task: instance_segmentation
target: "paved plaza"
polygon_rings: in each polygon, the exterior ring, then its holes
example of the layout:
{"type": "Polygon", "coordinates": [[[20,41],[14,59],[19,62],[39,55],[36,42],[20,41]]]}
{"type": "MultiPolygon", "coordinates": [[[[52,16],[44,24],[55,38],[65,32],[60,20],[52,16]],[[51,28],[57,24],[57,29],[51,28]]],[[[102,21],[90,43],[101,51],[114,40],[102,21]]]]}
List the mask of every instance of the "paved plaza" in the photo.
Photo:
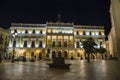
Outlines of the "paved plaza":
{"type": "Polygon", "coordinates": [[[120,63],[119,61],[111,60],[94,60],[96,61],[91,60],[90,64],[89,62],[88,64],[86,60],[67,60],[66,63],[71,63],[70,70],[51,69],[49,67],[46,63],[48,63],[48,61],[44,61],[40,60],[42,61],[30,62],[17,62],[13,63],[9,62],[0,63],[0,80],[120,80],[120,63]]]}

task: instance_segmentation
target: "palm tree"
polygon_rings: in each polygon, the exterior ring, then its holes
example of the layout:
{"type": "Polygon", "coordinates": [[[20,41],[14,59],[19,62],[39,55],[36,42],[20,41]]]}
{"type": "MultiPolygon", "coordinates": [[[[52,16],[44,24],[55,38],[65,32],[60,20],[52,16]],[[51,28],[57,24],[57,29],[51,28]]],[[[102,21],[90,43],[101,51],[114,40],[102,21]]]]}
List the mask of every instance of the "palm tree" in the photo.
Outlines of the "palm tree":
{"type": "Polygon", "coordinates": [[[93,50],[93,54],[95,54],[96,58],[97,56],[98,51],[99,53],[98,48],[94,48],[93,50]]]}
{"type": "Polygon", "coordinates": [[[99,48],[99,53],[101,53],[102,57],[103,60],[103,55],[106,51],[106,49],[102,47],[99,48]]]}
{"type": "Polygon", "coordinates": [[[85,53],[87,53],[88,57],[87,56],[87,61],[90,62],[90,55],[93,51],[94,47],[96,44],[93,39],[92,37],[89,37],[87,40],[82,42],[83,46],[84,50],[85,48],[85,53]]]}

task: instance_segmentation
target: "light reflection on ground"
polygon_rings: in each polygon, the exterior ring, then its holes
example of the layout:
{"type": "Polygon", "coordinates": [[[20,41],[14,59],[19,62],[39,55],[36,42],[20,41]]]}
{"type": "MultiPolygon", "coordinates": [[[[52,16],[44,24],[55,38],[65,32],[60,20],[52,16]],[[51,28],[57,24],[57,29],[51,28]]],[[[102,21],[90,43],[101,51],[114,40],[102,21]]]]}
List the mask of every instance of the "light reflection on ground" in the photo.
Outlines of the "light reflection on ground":
{"type": "Polygon", "coordinates": [[[64,70],[54,69],[50,69],[48,65],[45,64],[48,62],[44,61],[28,62],[20,62],[10,63],[12,62],[6,63],[0,63],[0,80],[115,80],[120,79],[119,72],[120,72],[119,67],[120,67],[120,63],[119,61],[105,60],[91,60],[90,64],[89,62],[88,64],[86,60],[68,60],[64,61],[67,63],[71,63],[70,70],[64,70]]]}

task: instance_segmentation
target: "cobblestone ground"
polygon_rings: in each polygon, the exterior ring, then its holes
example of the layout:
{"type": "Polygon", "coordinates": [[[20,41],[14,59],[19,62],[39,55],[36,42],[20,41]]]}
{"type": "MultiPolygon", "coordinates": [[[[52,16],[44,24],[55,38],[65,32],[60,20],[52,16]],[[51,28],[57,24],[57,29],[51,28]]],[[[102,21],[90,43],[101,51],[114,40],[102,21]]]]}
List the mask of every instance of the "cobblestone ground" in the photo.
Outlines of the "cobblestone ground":
{"type": "Polygon", "coordinates": [[[98,60],[92,61],[92,59],[90,63],[86,63],[88,62],[84,60],[69,60],[65,62],[67,63],[71,63],[70,70],[64,70],[54,69],[50,69],[48,65],[46,63],[48,62],[44,61],[28,62],[17,62],[13,63],[9,62],[0,63],[0,80],[120,80],[120,63],[119,61],[107,60],[98,60]]]}

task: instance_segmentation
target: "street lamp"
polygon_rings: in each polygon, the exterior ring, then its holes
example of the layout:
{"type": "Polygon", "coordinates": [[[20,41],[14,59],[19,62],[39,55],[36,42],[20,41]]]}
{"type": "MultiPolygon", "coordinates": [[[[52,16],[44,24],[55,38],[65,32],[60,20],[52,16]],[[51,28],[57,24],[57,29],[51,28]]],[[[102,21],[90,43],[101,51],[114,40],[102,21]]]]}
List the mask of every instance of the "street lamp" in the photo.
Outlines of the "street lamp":
{"type": "Polygon", "coordinates": [[[13,38],[13,51],[12,58],[12,62],[14,62],[15,49],[15,45],[14,41],[15,43],[15,38],[17,35],[17,31],[15,30],[12,36],[13,38]]]}

